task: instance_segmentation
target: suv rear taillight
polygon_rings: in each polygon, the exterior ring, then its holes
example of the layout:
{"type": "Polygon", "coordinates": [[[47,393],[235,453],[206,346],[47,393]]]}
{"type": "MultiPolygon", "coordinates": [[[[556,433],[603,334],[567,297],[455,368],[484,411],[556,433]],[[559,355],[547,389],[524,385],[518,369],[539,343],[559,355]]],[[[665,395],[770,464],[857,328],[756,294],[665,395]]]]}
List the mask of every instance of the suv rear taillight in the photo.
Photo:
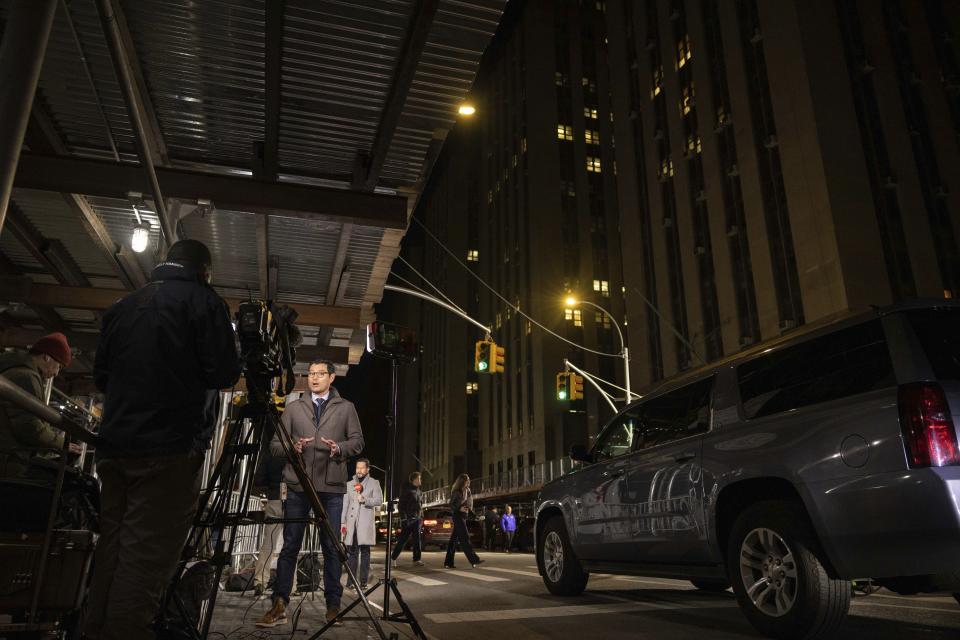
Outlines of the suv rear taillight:
{"type": "Polygon", "coordinates": [[[900,386],[898,396],[900,423],[906,446],[908,458],[912,467],[940,467],[960,464],[960,448],[952,418],[944,393],[939,384],[931,383],[915,383],[900,386]]]}

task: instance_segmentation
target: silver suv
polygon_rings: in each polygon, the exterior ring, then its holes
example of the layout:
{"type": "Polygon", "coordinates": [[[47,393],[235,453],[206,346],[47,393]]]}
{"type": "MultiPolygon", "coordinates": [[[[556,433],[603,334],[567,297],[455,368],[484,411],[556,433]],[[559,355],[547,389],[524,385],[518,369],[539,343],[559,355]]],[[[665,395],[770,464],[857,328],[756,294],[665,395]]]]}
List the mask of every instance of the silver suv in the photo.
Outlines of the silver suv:
{"type": "Polygon", "coordinates": [[[960,416],[960,304],[917,302],[870,312],[825,326],[807,328],[672,380],[625,409],[604,427],[591,450],[575,446],[570,455],[583,463],[577,470],[545,486],[540,493],[536,524],[537,564],[548,590],[557,596],[583,593],[591,571],[688,579],[705,591],[732,587],[744,614],[759,631],[773,638],[819,638],[837,629],[849,609],[852,579],[872,578],[895,592],[960,591],[960,448],[954,416],[960,416]]]}

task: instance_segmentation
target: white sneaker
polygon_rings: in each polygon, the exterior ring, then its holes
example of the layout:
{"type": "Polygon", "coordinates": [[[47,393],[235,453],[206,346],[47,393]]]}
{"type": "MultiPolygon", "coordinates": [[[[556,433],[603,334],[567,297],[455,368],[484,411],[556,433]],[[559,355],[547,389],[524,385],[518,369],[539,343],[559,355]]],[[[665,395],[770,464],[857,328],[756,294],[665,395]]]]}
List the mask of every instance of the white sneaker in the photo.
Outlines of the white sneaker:
{"type": "Polygon", "coordinates": [[[393,560],[392,563],[392,568],[397,569],[399,568],[399,565],[397,560],[393,560]]]}
{"type": "Polygon", "coordinates": [[[425,563],[422,561],[418,560],[413,562],[414,566],[425,566],[425,563]]]}

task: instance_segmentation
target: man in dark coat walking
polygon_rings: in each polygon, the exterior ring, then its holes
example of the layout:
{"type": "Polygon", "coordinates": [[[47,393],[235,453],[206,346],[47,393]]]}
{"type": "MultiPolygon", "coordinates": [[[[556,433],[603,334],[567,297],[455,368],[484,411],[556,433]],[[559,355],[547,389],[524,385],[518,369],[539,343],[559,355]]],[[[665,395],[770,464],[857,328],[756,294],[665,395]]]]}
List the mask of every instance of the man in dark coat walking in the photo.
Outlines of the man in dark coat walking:
{"type": "Polygon", "coordinates": [[[241,372],[241,362],[227,306],[211,286],[211,254],[199,241],[183,240],[172,245],[164,262],[155,267],[148,285],[124,297],[105,312],[94,367],[95,384],[106,396],[100,435],[104,441],[97,452],[98,471],[102,484],[101,535],[97,549],[83,632],[90,639],[141,640],[155,637],[149,625],[156,615],[162,589],[172,576],[196,510],[201,484],[201,468],[214,426],[218,390],[234,386],[241,372]]]}
{"type": "Polygon", "coordinates": [[[422,567],[421,552],[422,506],[423,502],[421,487],[422,481],[420,472],[414,470],[409,477],[409,481],[404,484],[401,490],[398,503],[398,509],[401,520],[401,531],[395,543],[392,553],[392,560],[396,569],[397,561],[408,540],[412,539],[413,564],[422,567]]]}

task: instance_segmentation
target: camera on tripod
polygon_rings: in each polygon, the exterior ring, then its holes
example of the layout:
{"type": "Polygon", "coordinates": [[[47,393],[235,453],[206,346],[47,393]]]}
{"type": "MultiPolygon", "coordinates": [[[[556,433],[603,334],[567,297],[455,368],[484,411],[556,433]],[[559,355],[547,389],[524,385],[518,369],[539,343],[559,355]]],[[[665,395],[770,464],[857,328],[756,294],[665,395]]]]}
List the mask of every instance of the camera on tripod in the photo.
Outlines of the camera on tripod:
{"type": "Polygon", "coordinates": [[[292,392],[295,384],[294,366],[296,362],[296,349],[301,343],[301,334],[295,322],[298,314],[294,309],[282,305],[276,306],[269,302],[261,300],[250,300],[239,305],[236,315],[236,327],[248,390],[253,398],[256,391],[267,393],[271,391],[271,381],[279,376],[284,376],[285,383],[276,385],[285,394],[292,392]]]}

